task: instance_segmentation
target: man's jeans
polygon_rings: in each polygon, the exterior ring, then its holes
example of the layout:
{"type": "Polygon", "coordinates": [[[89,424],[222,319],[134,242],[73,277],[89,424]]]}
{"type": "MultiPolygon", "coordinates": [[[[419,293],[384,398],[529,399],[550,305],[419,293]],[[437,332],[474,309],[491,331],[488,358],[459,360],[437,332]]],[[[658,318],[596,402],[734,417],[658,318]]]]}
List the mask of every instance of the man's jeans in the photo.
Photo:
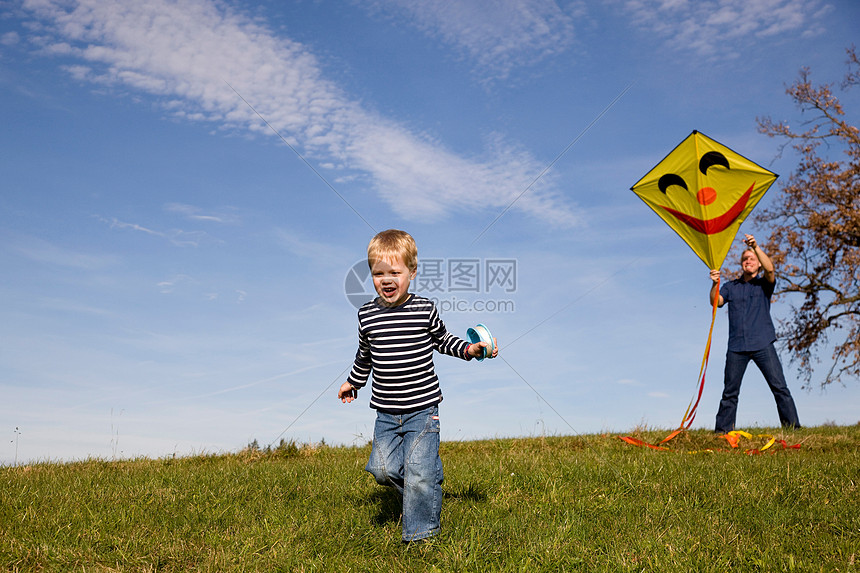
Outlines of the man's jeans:
{"type": "Polygon", "coordinates": [[[440,529],[443,471],[439,451],[440,444],[438,406],[405,414],[389,414],[377,411],[371,456],[365,469],[373,475],[379,484],[394,487],[403,499],[402,527],[402,537],[404,541],[414,541],[438,534],[440,529]]]}
{"type": "Polygon", "coordinates": [[[722,397],[716,418],[715,431],[720,432],[727,432],[735,429],[736,416],[738,400],[742,379],[749,361],[753,360],[761,371],[769,386],[775,400],[781,425],[785,427],[800,427],[796,407],[785,380],[781,364],[774,345],[770,344],[764,349],[753,352],[738,352],[728,351],[726,356],[724,386],[722,397]]]}

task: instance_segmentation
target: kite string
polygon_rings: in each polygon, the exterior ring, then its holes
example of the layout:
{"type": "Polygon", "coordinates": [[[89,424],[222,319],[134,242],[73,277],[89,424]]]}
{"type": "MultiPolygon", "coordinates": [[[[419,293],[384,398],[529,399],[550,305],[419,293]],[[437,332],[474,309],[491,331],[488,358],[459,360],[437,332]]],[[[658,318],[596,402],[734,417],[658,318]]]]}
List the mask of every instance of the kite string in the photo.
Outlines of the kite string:
{"type": "Polygon", "coordinates": [[[260,114],[255,107],[226,80],[222,78],[224,82],[247,106],[284,144],[322,181],[325,185],[371,229],[375,234],[377,231],[362,215],[315,167],[292,145],[288,142],[286,138],[260,114]]]}
{"type": "MultiPolygon", "coordinates": [[[[509,369],[525,383],[535,394],[543,402],[571,429],[576,436],[582,436],[555,407],[518,371],[501,355],[497,356],[507,365],[509,369]]],[[[636,489],[629,478],[621,473],[621,471],[610,463],[605,456],[598,453],[597,460],[601,462],[614,472],[617,477],[628,485],[632,489],[636,489]]]]}
{"type": "MultiPolygon", "coordinates": [[[[716,291],[712,304],[711,321],[709,331],[699,375],[697,379],[697,390],[691,400],[677,429],[672,432],[658,443],[663,444],[670,441],[679,434],[690,428],[695,418],[697,411],[703,392],[713,335],[713,331],[719,300],[719,294],[720,278],[718,277],[714,287],[716,291]]],[[[650,444],[639,439],[628,436],[619,436],[620,439],[632,445],[648,447],[653,449],[662,450],[667,450],[667,448],[650,444]]]]}
{"type": "Polygon", "coordinates": [[[268,449],[285,434],[310,408],[326,394],[327,394],[333,385],[337,382],[341,380],[344,375],[352,366],[348,366],[335,377],[330,383],[302,412],[297,415],[283,431],[268,444],[268,449]]]}
{"type": "MultiPolygon", "coordinates": [[[[497,221],[555,165],[569,150],[575,144],[631,89],[635,82],[630,82],[549,164],[548,164],[520,194],[488,225],[475,238],[470,245],[474,245],[497,221]]],[[[269,123],[230,83],[224,80],[227,85],[278,137],[345,203],[372,229],[370,223],[348,203],[344,197],[269,123]]],[[[508,366],[537,394],[539,398],[549,405],[572,430],[576,431],[543,396],[538,393],[509,363],[508,366]]],[[[542,324],[573,305],[577,301],[573,301],[567,305],[515,339],[511,344],[523,337],[542,324]]],[[[272,443],[285,434],[323,394],[321,394],[293,420],[290,424],[272,443]]],[[[608,279],[621,272],[623,268],[606,278],[608,279]]],[[[594,287],[579,298],[584,297],[597,287],[594,287]]],[[[333,380],[324,392],[333,385],[333,380]]]]}
{"type": "Polygon", "coordinates": [[[631,82],[568,144],[532,181],[525,189],[521,192],[473,239],[469,246],[473,246],[488,230],[512,208],[514,204],[534,186],[568,151],[575,144],[627,93],[631,89],[635,82],[631,82]]]}
{"type": "MultiPolygon", "coordinates": [[[[526,193],[559,161],[569,150],[573,146],[632,88],[634,82],[630,82],[554,159],[553,159],[517,197],[473,240],[471,244],[476,242],[526,193]]],[[[295,148],[225,79],[225,84],[298,156],[326,185],[372,229],[370,224],[295,148]]],[[[301,412],[293,420],[271,443],[270,446],[282,436],[328,391],[337,379],[337,378],[301,412]]],[[[537,396],[543,401],[576,433],[575,428],[518,372],[505,360],[509,368],[534,391],[537,396]]],[[[575,300],[540,323],[546,322],[573,304],[575,300]]],[[[514,339],[513,343],[533,331],[535,327],[514,339]]],[[[621,269],[606,279],[607,280],[622,270],[621,269]]],[[[581,296],[585,296],[592,291],[588,291],[581,296]]]]}

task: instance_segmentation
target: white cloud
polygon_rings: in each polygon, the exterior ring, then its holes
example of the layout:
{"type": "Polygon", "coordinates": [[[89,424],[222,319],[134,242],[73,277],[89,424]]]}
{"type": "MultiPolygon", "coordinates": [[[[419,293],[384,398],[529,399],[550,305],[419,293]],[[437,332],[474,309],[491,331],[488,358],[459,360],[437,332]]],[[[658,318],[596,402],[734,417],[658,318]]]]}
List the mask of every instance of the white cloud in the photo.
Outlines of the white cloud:
{"type": "Polygon", "coordinates": [[[580,2],[572,2],[564,11],[552,0],[464,0],[453,2],[446,0],[427,0],[419,2],[412,0],[376,0],[372,2],[360,2],[362,6],[380,12],[404,14],[407,23],[414,25],[429,35],[441,37],[443,41],[463,52],[491,79],[504,79],[514,67],[533,65],[550,55],[560,53],[572,44],[574,30],[572,12],[579,9],[580,2]]]}
{"type": "Polygon", "coordinates": [[[203,231],[187,231],[179,229],[172,229],[168,231],[160,231],[151,229],[138,224],[121,221],[115,218],[105,219],[107,218],[97,217],[102,221],[108,223],[111,229],[119,229],[137,231],[145,234],[164,239],[176,246],[185,247],[198,247],[204,244],[222,243],[223,242],[212,237],[207,233],[203,231]]]}
{"type": "Polygon", "coordinates": [[[654,398],[666,399],[671,397],[670,395],[664,392],[650,392],[649,391],[648,396],[654,398]]]}
{"type": "Polygon", "coordinates": [[[158,288],[160,293],[165,294],[170,294],[174,292],[177,287],[188,284],[195,284],[198,282],[188,275],[180,274],[160,282],[156,285],[158,288]]]}
{"type": "Polygon", "coordinates": [[[177,203],[169,203],[164,206],[165,211],[172,213],[178,214],[192,221],[200,221],[218,223],[235,223],[238,219],[234,209],[230,208],[225,208],[209,211],[205,211],[203,208],[192,205],[177,203]]]}
{"type": "Polygon", "coordinates": [[[623,3],[636,24],[648,32],[664,39],[674,48],[692,50],[707,59],[726,59],[738,57],[738,46],[749,45],[756,37],[771,37],[783,34],[795,35],[821,32],[820,19],[830,8],[819,0],[696,0],[627,0],[623,3]]]}
{"type": "Polygon", "coordinates": [[[12,31],[0,35],[0,44],[10,46],[17,45],[20,41],[20,35],[16,32],[12,31]]]}
{"type": "MultiPolygon", "coordinates": [[[[362,172],[369,175],[378,193],[399,214],[411,220],[439,219],[464,206],[464,193],[475,193],[485,208],[500,209],[509,206],[546,165],[498,139],[486,158],[462,157],[413,133],[396,122],[369,112],[347,97],[335,84],[323,77],[315,56],[299,43],[272,34],[268,29],[221,3],[199,0],[176,3],[164,0],[111,2],[103,0],[25,0],[24,5],[40,20],[43,27],[53,29],[53,37],[39,36],[42,52],[54,50],[67,55],[80,54],[81,62],[66,69],[79,80],[132,88],[164,98],[164,109],[181,118],[213,122],[224,128],[241,128],[270,136],[269,125],[283,135],[297,151],[324,164],[338,165],[338,180],[362,172]],[[264,123],[248,103],[265,119],[264,123]]],[[[555,4],[512,3],[493,17],[499,37],[511,33],[531,47],[532,53],[544,53],[568,34],[555,4]]],[[[574,208],[552,193],[546,177],[515,203],[513,207],[552,224],[569,225],[577,222],[574,208]]],[[[517,51],[509,45],[498,48],[500,54],[517,51]]]]}

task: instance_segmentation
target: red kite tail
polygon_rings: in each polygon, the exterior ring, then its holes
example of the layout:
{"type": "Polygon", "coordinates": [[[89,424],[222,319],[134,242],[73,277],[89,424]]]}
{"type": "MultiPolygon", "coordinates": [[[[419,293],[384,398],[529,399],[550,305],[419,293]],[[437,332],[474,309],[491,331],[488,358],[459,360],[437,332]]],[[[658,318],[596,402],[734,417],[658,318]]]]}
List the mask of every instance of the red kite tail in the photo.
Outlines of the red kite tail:
{"type": "Polygon", "coordinates": [[[697,395],[691,401],[680,424],[679,429],[689,429],[695,417],[698,406],[703,392],[712,339],[714,325],[719,299],[719,293],[720,279],[718,278],[716,284],[717,295],[714,298],[712,309],[712,317],[709,332],[699,376],[698,388],[697,395]]]}

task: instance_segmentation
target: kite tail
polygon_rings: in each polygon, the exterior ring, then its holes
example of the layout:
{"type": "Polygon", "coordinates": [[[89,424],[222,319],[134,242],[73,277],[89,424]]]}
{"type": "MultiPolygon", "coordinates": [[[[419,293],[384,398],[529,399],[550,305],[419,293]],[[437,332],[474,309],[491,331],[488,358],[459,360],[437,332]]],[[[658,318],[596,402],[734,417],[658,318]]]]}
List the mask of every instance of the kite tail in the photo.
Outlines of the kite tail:
{"type": "MultiPolygon", "coordinates": [[[[689,403],[679,427],[658,443],[663,444],[671,440],[679,434],[690,428],[694,420],[703,392],[710,352],[713,332],[718,305],[720,281],[718,277],[716,284],[717,296],[715,296],[712,306],[712,315],[710,327],[700,372],[698,378],[698,389],[695,396],[689,403]]],[[[637,439],[626,436],[619,438],[624,441],[633,445],[644,446],[654,449],[661,450],[665,450],[666,448],[649,444],[637,439]]]]}
{"type": "Polygon", "coordinates": [[[715,285],[717,294],[714,298],[712,306],[712,315],[710,327],[702,363],[699,376],[698,390],[694,399],[692,399],[677,430],[689,429],[695,417],[698,406],[703,392],[712,339],[714,325],[719,299],[719,295],[720,279],[718,278],[715,285]]]}

